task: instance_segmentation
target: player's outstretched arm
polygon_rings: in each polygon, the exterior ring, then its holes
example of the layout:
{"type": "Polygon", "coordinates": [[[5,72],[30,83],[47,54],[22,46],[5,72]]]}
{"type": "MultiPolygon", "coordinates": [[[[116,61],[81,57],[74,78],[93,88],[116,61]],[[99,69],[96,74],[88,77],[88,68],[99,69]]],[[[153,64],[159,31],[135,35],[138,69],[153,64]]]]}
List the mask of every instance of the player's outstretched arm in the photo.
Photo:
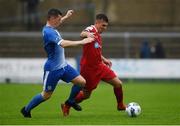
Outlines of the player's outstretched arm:
{"type": "Polygon", "coordinates": [[[65,16],[62,17],[61,22],[62,23],[67,19],[73,15],[74,11],[72,10],[68,10],[65,16]]]}
{"type": "Polygon", "coordinates": [[[60,44],[63,48],[73,46],[83,45],[89,43],[90,43],[95,40],[93,39],[95,38],[91,38],[89,37],[82,40],[76,41],[65,40],[62,40],[61,44],[60,44]]]}

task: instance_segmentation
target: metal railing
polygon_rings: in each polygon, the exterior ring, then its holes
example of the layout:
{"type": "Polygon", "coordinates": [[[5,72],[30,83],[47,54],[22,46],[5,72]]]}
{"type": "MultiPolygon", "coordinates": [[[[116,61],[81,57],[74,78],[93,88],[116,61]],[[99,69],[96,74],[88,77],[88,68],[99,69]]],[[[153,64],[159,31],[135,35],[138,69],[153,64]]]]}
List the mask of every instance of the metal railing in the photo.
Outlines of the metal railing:
{"type": "MultiPolygon", "coordinates": [[[[130,48],[132,44],[132,40],[130,39],[139,38],[137,39],[152,38],[161,38],[165,39],[174,38],[179,41],[179,46],[180,44],[180,32],[105,32],[107,33],[103,33],[102,36],[105,39],[112,39],[116,38],[121,39],[121,41],[123,44],[124,56],[125,58],[129,58],[130,56],[130,48]]],[[[27,39],[34,38],[40,38],[42,37],[41,32],[0,32],[0,39],[3,38],[29,38],[27,39]]],[[[79,32],[61,32],[62,36],[66,38],[79,38],[79,32]]],[[[0,42],[4,42],[2,41],[0,41],[0,42]]]]}

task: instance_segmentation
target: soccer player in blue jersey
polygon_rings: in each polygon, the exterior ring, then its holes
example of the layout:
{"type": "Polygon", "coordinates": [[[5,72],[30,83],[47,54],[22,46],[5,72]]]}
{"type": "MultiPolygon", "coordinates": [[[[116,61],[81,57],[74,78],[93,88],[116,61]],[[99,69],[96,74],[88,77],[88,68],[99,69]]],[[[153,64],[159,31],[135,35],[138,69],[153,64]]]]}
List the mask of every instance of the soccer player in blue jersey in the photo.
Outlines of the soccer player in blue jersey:
{"type": "Polygon", "coordinates": [[[43,90],[43,91],[32,98],[32,99],[26,106],[21,109],[21,112],[24,117],[31,118],[31,110],[43,102],[50,98],[57,84],[60,79],[68,83],[68,82],[72,82],[72,83],[77,85],[77,88],[72,91],[74,95],[69,98],[71,100],[67,101],[67,105],[68,104],[75,109],[79,111],[81,110],[81,107],[73,100],[77,94],[85,84],[86,82],[84,78],[73,68],[66,62],[64,53],[64,49],[65,47],[81,45],[94,41],[94,39],[92,38],[86,38],[82,40],[76,41],[64,40],[59,33],[56,28],[63,22],[73,14],[73,10],[68,10],[65,16],[62,16],[62,13],[57,9],[51,9],[48,11],[47,22],[42,31],[44,44],[44,48],[47,54],[47,60],[45,63],[44,68],[43,85],[44,83],[43,90]]]}

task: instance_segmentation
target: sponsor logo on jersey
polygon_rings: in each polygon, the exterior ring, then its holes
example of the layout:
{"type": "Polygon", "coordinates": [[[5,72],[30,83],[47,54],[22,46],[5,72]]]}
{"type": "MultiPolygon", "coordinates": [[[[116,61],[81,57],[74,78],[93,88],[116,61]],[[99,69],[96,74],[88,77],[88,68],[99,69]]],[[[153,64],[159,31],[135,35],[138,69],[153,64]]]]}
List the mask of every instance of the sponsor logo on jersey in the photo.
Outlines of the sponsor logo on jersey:
{"type": "Polygon", "coordinates": [[[97,41],[96,43],[95,41],[94,46],[95,48],[99,48],[100,47],[97,41]]]}
{"type": "Polygon", "coordinates": [[[95,48],[101,48],[101,47],[98,42],[95,42],[94,45],[95,48]]]}

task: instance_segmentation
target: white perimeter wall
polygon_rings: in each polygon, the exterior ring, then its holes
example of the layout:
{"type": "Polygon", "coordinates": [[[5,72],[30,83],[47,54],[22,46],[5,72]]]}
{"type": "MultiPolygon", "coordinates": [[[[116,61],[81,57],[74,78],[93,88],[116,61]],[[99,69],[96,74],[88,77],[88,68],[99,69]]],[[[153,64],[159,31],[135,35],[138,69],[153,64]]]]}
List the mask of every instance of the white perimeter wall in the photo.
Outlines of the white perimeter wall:
{"type": "MultiPolygon", "coordinates": [[[[140,78],[147,79],[155,78],[160,79],[180,79],[180,60],[158,60],[150,59],[146,60],[134,59],[109,59],[111,60],[113,64],[112,68],[120,78],[133,78],[142,79],[140,78]]],[[[11,80],[11,82],[24,83],[42,83],[43,71],[43,65],[46,59],[34,58],[33,59],[29,58],[0,58],[0,82],[4,82],[7,78],[11,80]]],[[[68,59],[68,63],[72,65],[75,69],[77,65],[75,59],[68,59]]]]}

